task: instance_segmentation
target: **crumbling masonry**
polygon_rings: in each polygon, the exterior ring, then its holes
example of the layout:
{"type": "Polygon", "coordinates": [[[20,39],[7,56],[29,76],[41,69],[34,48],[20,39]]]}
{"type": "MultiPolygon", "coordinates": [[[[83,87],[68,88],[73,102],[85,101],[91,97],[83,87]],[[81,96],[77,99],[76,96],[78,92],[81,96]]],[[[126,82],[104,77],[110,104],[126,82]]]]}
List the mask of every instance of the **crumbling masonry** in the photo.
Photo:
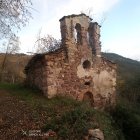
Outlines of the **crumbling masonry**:
{"type": "Polygon", "coordinates": [[[113,63],[107,60],[101,56],[100,28],[97,22],[92,22],[91,23],[92,19],[84,14],[74,15],[65,16],[60,19],[60,26],[61,30],[62,42],[61,48],[57,49],[56,51],[43,54],[38,54],[33,57],[28,64],[25,69],[27,77],[26,82],[27,80],[28,85],[38,87],[49,99],[57,95],[70,96],[77,100],[84,100],[88,101],[96,108],[104,108],[115,104],[115,99],[116,74],[116,65],[113,63]]]}

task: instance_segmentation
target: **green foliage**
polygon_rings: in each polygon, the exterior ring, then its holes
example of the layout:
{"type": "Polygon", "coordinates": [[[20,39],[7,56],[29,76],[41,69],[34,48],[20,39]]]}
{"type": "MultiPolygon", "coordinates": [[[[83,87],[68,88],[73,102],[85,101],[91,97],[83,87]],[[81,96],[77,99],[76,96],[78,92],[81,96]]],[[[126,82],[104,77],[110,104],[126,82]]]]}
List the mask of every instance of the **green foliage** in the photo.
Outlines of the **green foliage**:
{"type": "Polygon", "coordinates": [[[139,111],[140,105],[140,62],[136,61],[126,58],[120,56],[116,54],[108,53],[104,53],[103,55],[108,59],[112,60],[112,61],[116,62],[117,66],[117,94],[118,100],[116,108],[112,114],[113,118],[118,126],[122,131],[124,135],[126,140],[136,140],[140,139],[140,134],[139,136],[140,128],[140,109],[139,111]]]}
{"type": "Polygon", "coordinates": [[[68,97],[64,97],[58,96],[52,99],[48,99],[41,95],[39,91],[35,89],[30,89],[18,84],[13,84],[1,83],[0,86],[0,90],[6,90],[11,93],[11,96],[15,96],[15,97],[23,100],[26,101],[33,110],[32,114],[34,118],[38,119],[42,113],[46,116],[46,123],[42,129],[43,130],[47,132],[50,129],[56,132],[58,137],[58,139],[63,140],[67,139],[70,140],[74,139],[81,140],[87,133],[88,129],[100,128],[104,133],[105,137],[105,140],[123,140],[123,136],[121,132],[115,124],[111,116],[107,113],[100,111],[94,110],[89,104],[81,102],[76,101],[68,97]]]}
{"type": "Polygon", "coordinates": [[[35,89],[31,89],[27,87],[23,86],[25,85],[19,84],[14,84],[4,83],[0,83],[0,89],[6,89],[6,90],[11,92],[11,95],[15,95],[24,98],[22,99],[27,99],[27,100],[32,98],[36,96],[39,96],[40,92],[39,94],[39,90],[35,89]]]}
{"type": "Polygon", "coordinates": [[[119,129],[117,129],[117,128],[113,122],[112,118],[107,113],[98,111],[88,106],[88,107],[84,105],[71,109],[73,110],[65,112],[60,116],[56,117],[54,117],[49,121],[47,123],[44,129],[44,131],[48,131],[50,129],[58,133],[58,139],[69,139],[67,140],[75,139],[79,140],[83,139],[83,137],[87,135],[88,129],[100,128],[103,130],[105,137],[106,140],[123,140],[123,136],[119,129]]]}
{"type": "Polygon", "coordinates": [[[70,140],[75,139],[80,140],[87,134],[87,130],[91,128],[99,128],[103,131],[105,136],[105,140],[124,140],[124,135],[126,140],[136,140],[140,139],[139,133],[140,131],[140,109],[139,111],[140,103],[140,86],[139,88],[140,82],[140,62],[131,60],[114,54],[105,54],[103,55],[117,63],[118,67],[117,72],[117,94],[118,100],[116,108],[112,114],[112,116],[107,113],[95,110],[85,103],[78,102],[68,97],[62,97],[58,96],[52,99],[48,99],[41,96],[39,91],[35,89],[33,90],[30,89],[18,84],[0,84],[0,89],[5,89],[12,93],[11,95],[18,97],[28,102],[33,108],[36,112],[32,114],[36,117],[39,117],[39,112],[43,110],[46,117],[46,123],[42,130],[47,131],[50,129],[56,132],[59,140],[66,140],[64,139],[70,140]]]}
{"type": "Polygon", "coordinates": [[[135,102],[140,103],[140,85],[139,87],[140,83],[140,75],[137,76],[132,79],[126,80],[123,86],[120,84],[117,85],[119,95],[123,97],[123,98],[127,98],[130,102],[135,102]]]}
{"type": "Polygon", "coordinates": [[[122,132],[123,132],[126,139],[127,140],[136,140],[140,139],[140,134],[139,136],[140,128],[140,111],[138,107],[140,107],[140,104],[139,106],[138,104],[136,109],[136,105],[132,105],[131,103],[131,106],[129,102],[129,104],[123,101],[124,102],[119,103],[116,108],[116,109],[113,113],[113,117],[118,125],[122,130],[122,132]]]}

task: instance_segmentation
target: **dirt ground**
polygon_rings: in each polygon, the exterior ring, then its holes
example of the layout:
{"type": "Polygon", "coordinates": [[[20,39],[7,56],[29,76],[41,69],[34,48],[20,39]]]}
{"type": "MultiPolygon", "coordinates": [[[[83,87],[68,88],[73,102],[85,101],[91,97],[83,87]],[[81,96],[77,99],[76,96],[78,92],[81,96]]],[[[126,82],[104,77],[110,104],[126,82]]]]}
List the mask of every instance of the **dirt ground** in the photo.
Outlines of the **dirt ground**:
{"type": "Polygon", "coordinates": [[[48,138],[48,133],[43,133],[42,134],[41,129],[46,122],[46,117],[43,112],[42,110],[34,110],[26,101],[22,100],[15,96],[10,95],[10,93],[9,92],[4,90],[0,90],[0,140],[38,140],[43,139],[47,140],[48,138]]]}

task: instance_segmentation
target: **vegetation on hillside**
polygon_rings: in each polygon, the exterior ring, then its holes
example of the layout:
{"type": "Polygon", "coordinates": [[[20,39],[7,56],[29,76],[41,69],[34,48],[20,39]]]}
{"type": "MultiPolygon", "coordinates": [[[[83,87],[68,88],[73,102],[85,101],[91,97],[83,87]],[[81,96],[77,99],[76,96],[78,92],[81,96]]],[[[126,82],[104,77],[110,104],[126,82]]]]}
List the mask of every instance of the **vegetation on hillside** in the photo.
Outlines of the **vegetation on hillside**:
{"type": "Polygon", "coordinates": [[[117,91],[118,97],[121,97],[126,99],[133,103],[135,102],[140,103],[140,62],[138,61],[132,60],[128,58],[123,57],[119,55],[111,53],[103,53],[103,56],[112,61],[116,63],[117,65],[117,91]]]}
{"type": "Polygon", "coordinates": [[[140,62],[126,58],[123,57],[116,54],[110,53],[103,53],[104,56],[112,61],[116,62],[117,66],[118,66],[117,71],[117,99],[118,97],[116,109],[112,113],[113,118],[118,126],[122,131],[124,135],[126,140],[133,140],[140,139],[140,134],[139,136],[140,128],[140,109],[139,111],[140,105],[140,62]]]}
{"type": "MultiPolygon", "coordinates": [[[[85,103],[77,102],[69,98],[57,97],[51,100],[46,99],[42,96],[38,94],[40,92],[28,89],[20,85],[6,84],[0,84],[0,89],[4,89],[11,93],[10,95],[17,97],[21,100],[24,100],[34,111],[33,116],[38,118],[42,112],[45,117],[45,122],[43,126],[42,124],[41,131],[45,132],[50,129],[56,132],[60,139],[81,139],[87,132],[88,128],[99,128],[103,131],[105,136],[105,140],[133,140],[140,139],[140,134],[139,136],[140,128],[140,113],[139,109],[140,105],[140,62],[125,58],[116,54],[108,53],[103,53],[103,56],[112,61],[116,62],[117,66],[117,103],[116,108],[112,113],[103,112],[95,110],[89,106],[85,103]]],[[[6,65],[15,67],[16,61],[19,58],[15,55],[11,55],[9,58],[9,63],[6,65]]],[[[19,63],[20,71],[23,71],[24,67],[28,61],[29,57],[26,60],[26,54],[21,57],[21,63],[19,63]]],[[[14,69],[11,68],[11,74],[14,75],[14,69]]],[[[0,61],[2,57],[0,54],[0,61]]],[[[11,80],[6,82],[13,82],[11,80]]],[[[17,79],[16,82],[20,82],[17,79]]],[[[10,75],[9,78],[10,79],[10,75]]]]}
{"type": "MultiPolygon", "coordinates": [[[[66,97],[56,97],[52,99],[48,99],[41,95],[39,91],[29,89],[21,85],[11,84],[0,84],[0,90],[4,90],[8,91],[9,95],[18,98],[19,102],[23,101],[27,104],[28,108],[29,106],[30,114],[32,114],[34,124],[38,123],[42,132],[46,132],[50,130],[55,131],[56,135],[55,139],[66,140],[81,140],[87,133],[88,129],[100,128],[104,133],[105,137],[106,140],[118,140],[122,139],[123,140],[123,136],[121,132],[117,126],[115,124],[111,116],[107,113],[102,111],[98,111],[89,106],[90,105],[85,102],[78,102],[70,98],[66,97]],[[37,121],[39,120],[43,120],[43,123],[37,121]]],[[[15,132],[11,138],[15,138],[13,137],[19,133],[20,132],[15,132]]],[[[34,126],[27,126],[31,129],[35,129],[34,126]]],[[[24,125],[23,123],[20,127],[21,130],[24,125]]],[[[26,116],[26,113],[23,114],[26,116]]],[[[17,107],[16,112],[18,108],[19,107],[17,107]]],[[[13,117],[12,114],[11,117],[13,117]]],[[[19,120],[22,121],[22,119],[19,120]]]]}
{"type": "Polygon", "coordinates": [[[117,105],[116,108],[112,114],[114,120],[118,126],[122,131],[124,135],[125,139],[126,140],[139,140],[140,138],[139,131],[140,133],[140,109],[139,111],[140,104],[133,103],[133,104],[129,102],[122,100],[120,100],[117,105]]]}
{"type": "Polygon", "coordinates": [[[24,81],[25,77],[24,70],[25,65],[26,65],[31,57],[31,56],[23,54],[7,54],[5,59],[5,54],[0,54],[0,82],[16,83],[20,83],[24,81]],[[5,61],[4,63],[2,62],[5,61]]]}

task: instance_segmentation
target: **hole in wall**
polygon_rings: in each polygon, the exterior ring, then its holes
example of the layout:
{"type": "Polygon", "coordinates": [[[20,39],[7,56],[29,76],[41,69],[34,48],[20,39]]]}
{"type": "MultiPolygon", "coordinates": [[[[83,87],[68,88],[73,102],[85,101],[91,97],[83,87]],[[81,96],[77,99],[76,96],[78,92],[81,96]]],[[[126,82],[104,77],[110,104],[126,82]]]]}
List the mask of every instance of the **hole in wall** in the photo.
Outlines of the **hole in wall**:
{"type": "Polygon", "coordinates": [[[85,60],[83,63],[83,68],[86,69],[90,69],[91,65],[91,62],[89,60],[85,60]]]}
{"type": "Polygon", "coordinates": [[[85,82],[85,85],[90,85],[92,83],[88,82],[85,82]]]}

